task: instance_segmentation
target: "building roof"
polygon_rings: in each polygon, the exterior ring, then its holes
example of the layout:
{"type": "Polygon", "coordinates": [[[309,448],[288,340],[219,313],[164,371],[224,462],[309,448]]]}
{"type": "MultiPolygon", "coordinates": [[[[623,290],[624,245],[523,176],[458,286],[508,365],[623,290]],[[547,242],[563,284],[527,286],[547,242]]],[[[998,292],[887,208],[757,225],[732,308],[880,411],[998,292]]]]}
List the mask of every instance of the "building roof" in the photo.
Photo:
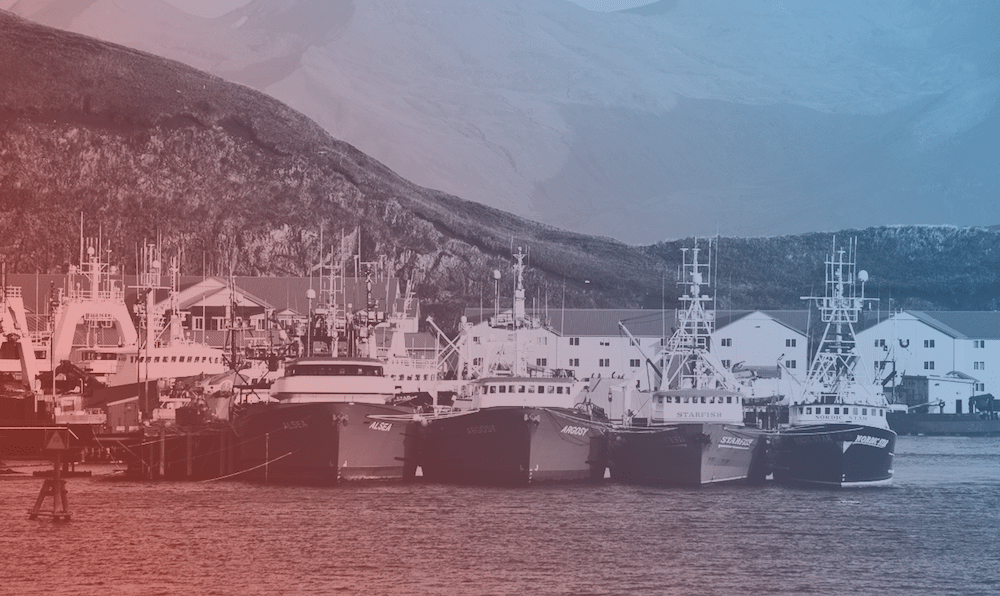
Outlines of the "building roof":
{"type": "Polygon", "coordinates": [[[760,313],[774,320],[778,323],[802,335],[806,335],[809,322],[809,310],[760,310],[756,311],[744,310],[736,310],[734,311],[716,311],[716,329],[721,329],[738,321],[754,313],[760,313]]]}
{"type": "MultiPolygon", "coordinates": [[[[635,337],[663,337],[671,335],[676,326],[676,310],[628,309],[550,309],[546,312],[528,309],[526,313],[548,322],[551,328],[562,336],[603,337],[623,335],[618,326],[619,320],[635,337]]],[[[778,310],[756,311],[747,310],[725,311],[716,310],[716,329],[721,329],[754,313],[759,312],[800,334],[806,335],[809,316],[808,310],[778,310]]],[[[464,314],[469,322],[475,324],[493,316],[494,309],[466,308],[464,314]]]]}
{"type": "MultiPolygon", "coordinates": [[[[321,283],[319,278],[299,277],[253,277],[242,276],[233,278],[238,292],[252,302],[279,311],[288,310],[304,315],[308,310],[307,290],[311,287],[319,293],[321,283]]],[[[25,307],[28,313],[48,314],[50,288],[66,290],[68,276],[60,274],[8,274],[7,285],[21,287],[25,307]]],[[[380,309],[391,313],[395,309],[402,309],[404,301],[398,279],[382,277],[373,280],[372,294],[380,309]]],[[[207,292],[211,287],[213,293],[225,290],[230,285],[226,277],[180,276],[179,289],[182,294],[203,282],[207,292]]],[[[344,278],[345,301],[359,308],[365,304],[367,288],[365,278],[344,278]]],[[[136,294],[136,276],[118,276],[113,276],[116,285],[124,288],[127,303],[134,302],[136,294]]],[[[407,316],[418,316],[418,299],[413,299],[407,316]]],[[[163,289],[156,292],[157,302],[167,298],[167,291],[163,289]]],[[[161,286],[169,286],[169,277],[162,277],[161,286]]],[[[77,275],[78,280],[84,280],[83,275],[77,275]]]]}
{"type": "MultiPolygon", "coordinates": [[[[638,337],[654,337],[659,338],[670,333],[675,324],[675,312],[671,310],[619,309],[567,309],[551,309],[547,311],[527,309],[526,314],[530,317],[537,317],[546,322],[559,335],[577,337],[604,337],[624,335],[617,324],[622,322],[632,335],[638,337]]],[[[488,319],[494,315],[494,309],[465,308],[464,314],[468,322],[476,324],[488,319]]]]}
{"type": "Polygon", "coordinates": [[[919,320],[945,334],[957,339],[1000,339],[1000,311],[905,311],[919,320]]]}

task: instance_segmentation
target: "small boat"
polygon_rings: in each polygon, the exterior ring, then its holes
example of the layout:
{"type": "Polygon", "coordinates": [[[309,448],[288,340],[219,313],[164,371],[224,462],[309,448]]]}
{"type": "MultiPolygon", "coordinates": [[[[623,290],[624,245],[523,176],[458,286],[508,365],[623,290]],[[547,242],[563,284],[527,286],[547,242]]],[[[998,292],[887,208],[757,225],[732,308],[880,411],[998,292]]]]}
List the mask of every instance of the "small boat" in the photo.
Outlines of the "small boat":
{"type": "MultiPolygon", "coordinates": [[[[463,483],[523,485],[555,481],[565,482],[603,479],[606,468],[606,438],[607,420],[600,409],[590,399],[589,382],[525,363],[523,346],[518,345],[520,335],[536,324],[526,316],[523,281],[525,253],[519,248],[516,254],[514,306],[510,317],[499,317],[488,338],[477,336],[473,341],[483,341],[520,355],[491,374],[472,379],[463,386],[450,409],[440,409],[424,417],[420,427],[420,465],[423,476],[428,480],[463,483]]],[[[466,334],[458,342],[471,341],[466,334]]]]}
{"type": "Polygon", "coordinates": [[[658,390],[643,390],[623,385],[617,389],[623,412],[630,412],[617,421],[610,434],[609,449],[611,479],[619,482],[668,486],[694,486],[747,480],[763,463],[763,431],[744,425],[744,397],[741,386],[734,376],[709,349],[714,325],[714,312],[706,307],[712,299],[701,292],[710,281],[711,243],[707,263],[699,262],[699,248],[683,249],[682,277],[679,281],[686,290],[680,301],[687,306],[677,316],[678,326],[658,356],[646,359],[655,369],[660,380],[658,390]]]}
{"type": "Polygon", "coordinates": [[[892,483],[896,434],[888,424],[889,404],[876,384],[863,382],[857,378],[867,368],[860,366],[854,330],[865,302],[864,285],[868,278],[867,271],[856,271],[856,245],[852,242],[848,250],[837,248],[834,240],[832,253],[826,260],[826,290],[824,296],[806,298],[817,303],[825,329],[799,394],[791,398],[788,425],[769,436],[769,456],[775,481],[780,483],[832,487],[886,486],[892,483]]]}

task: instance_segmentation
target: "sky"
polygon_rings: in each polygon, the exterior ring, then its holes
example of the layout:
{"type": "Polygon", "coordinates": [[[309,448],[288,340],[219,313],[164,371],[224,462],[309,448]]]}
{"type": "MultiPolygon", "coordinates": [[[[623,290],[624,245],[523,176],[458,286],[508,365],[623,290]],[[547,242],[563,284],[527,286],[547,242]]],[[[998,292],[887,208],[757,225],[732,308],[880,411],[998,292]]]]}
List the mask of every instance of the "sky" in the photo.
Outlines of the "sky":
{"type": "Polygon", "coordinates": [[[251,0],[165,0],[165,1],[190,14],[211,18],[221,16],[235,9],[248,4],[251,0]]]}
{"type": "Polygon", "coordinates": [[[192,15],[113,0],[0,0],[28,18],[178,60],[276,97],[413,182],[564,229],[639,244],[693,235],[766,236],[887,225],[1000,225],[1000,1],[842,0],[659,0],[418,0],[317,1],[313,0],[164,0],[192,15]]]}
{"type": "MultiPolygon", "coordinates": [[[[221,16],[235,9],[248,4],[251,0],[164,0],[190,14],[211,18],[221,16]]],[[[604,12],[623,10],[645,5],[655,2],[657,0],[568,0],[590,10],[604,12]]],[[[11,4],[16,0],[8,0],[11,4]]]]}

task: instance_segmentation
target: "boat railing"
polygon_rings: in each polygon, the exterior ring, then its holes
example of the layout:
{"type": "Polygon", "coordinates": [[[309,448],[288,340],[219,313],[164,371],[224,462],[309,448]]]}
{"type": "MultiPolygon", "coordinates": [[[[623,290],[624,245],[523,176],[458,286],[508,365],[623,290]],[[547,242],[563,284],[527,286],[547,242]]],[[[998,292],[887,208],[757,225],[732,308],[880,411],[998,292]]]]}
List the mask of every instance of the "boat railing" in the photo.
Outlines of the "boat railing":
{"type": "Polygon", "coordinates": [[[23,298],[22,289],[20,286],[5,286],[5,296],[9,298],[23,298]]]}
{"type": "Polygon", "coordinates": [[[119,288],[114,288],[110,290],[97,290],[70,288],[67,292],[67,298],[72,301],[103,302],[120,302],[124,300],[124,292],[119,288]]]}
{"type": "Polygon", "coordinates": [[[387,364],[395,369],[411,369],[425,371],[437,370],[438,365],[437,360],[426,358],[398,357],[391,357],[387,359],[387,364]]]}

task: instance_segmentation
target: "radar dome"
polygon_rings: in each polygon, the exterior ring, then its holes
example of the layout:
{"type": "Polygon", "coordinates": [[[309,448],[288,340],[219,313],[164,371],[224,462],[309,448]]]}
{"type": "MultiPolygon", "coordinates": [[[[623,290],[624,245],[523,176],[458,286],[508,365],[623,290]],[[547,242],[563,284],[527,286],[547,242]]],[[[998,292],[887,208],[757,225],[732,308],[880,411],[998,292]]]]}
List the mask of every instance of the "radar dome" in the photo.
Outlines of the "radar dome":
{"type": "Polygon", "coordinates": [[[862,283],[867,282],[869,276],[866,270],[861,270],[858,274],[858,278],[862,283]]]}

